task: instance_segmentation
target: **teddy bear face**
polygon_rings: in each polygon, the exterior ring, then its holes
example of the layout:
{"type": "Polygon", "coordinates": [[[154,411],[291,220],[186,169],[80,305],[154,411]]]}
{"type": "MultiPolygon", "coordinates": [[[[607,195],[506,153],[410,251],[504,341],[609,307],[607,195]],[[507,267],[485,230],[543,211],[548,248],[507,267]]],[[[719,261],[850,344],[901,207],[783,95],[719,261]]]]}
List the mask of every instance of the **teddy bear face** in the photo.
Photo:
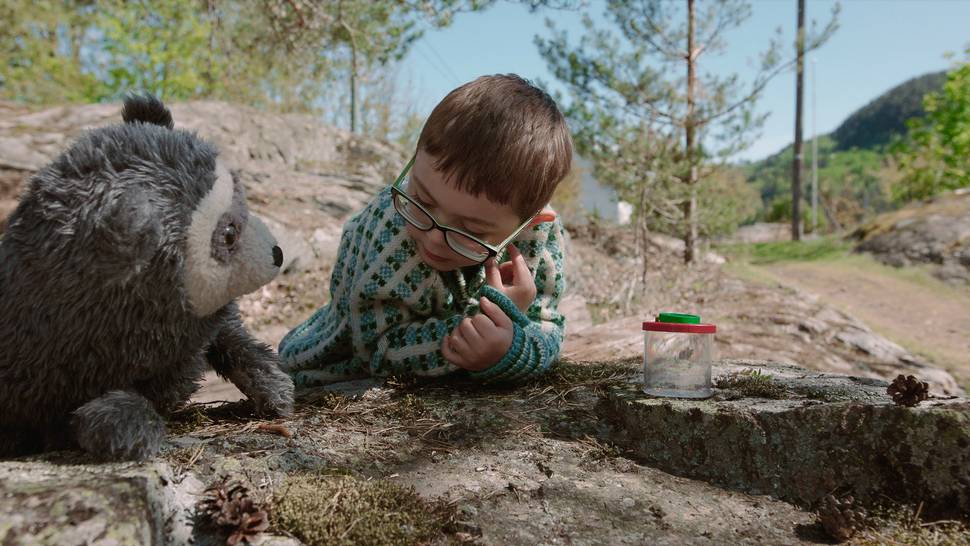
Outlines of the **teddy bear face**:
{"type": "Polygon", "coordinates": [[[189,303],[197,316],[207,316],[235,298],[256,289],[272,280],[282,264],[282,253],[269,231],[258,217],[249,215],[246,207],[243,185],[221,164],[216,165],[214,182],[209,192],[193,210],[186,240],[186,256],[184,276],[189,303]]]}

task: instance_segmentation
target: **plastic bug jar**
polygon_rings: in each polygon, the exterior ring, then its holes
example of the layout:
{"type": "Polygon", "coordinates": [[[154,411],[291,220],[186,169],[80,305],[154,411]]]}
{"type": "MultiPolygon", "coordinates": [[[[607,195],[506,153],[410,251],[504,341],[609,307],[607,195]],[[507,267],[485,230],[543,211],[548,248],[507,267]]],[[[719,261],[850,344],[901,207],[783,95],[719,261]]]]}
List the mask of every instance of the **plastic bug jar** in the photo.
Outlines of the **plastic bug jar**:
{"type": "Polygon", "coordinates": [[[715,356],[714,337],[717,327],[712,324],[701,324],[699,316],[677,313],[661,313],[652,322],[643,322],[644,342],[643,370],[644,376],[643,391],[651,396],[681,398],[706,398],[712,396],[711,370],[715,356]]]}

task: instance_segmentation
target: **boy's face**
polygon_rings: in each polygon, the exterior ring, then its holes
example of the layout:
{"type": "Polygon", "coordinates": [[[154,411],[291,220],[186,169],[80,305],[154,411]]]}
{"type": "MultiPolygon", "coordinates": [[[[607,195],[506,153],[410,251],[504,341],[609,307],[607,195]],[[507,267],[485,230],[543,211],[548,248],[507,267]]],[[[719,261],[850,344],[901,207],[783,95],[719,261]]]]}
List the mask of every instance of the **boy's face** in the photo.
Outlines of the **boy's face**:
{"type": "MultiPolygon", "coordinates": [[[[438,223],[452,226],[493,245],[499,244],[515,231],[522,220],[510,205],[502,205],[489,200],[483,195],[475,196],[457,189],[447,180],[445,174],[434,169],[435,158],[419,149],[410,172],[410,181],[407,194],[424,207],[438,223]]],[[[416,243],[420,257],[429,266],[439,271],[449,271],[479,263],[455,252],[449,247],[441,230],[433,229],[422,231],[407,223],[407,231],[416,243]]]]}

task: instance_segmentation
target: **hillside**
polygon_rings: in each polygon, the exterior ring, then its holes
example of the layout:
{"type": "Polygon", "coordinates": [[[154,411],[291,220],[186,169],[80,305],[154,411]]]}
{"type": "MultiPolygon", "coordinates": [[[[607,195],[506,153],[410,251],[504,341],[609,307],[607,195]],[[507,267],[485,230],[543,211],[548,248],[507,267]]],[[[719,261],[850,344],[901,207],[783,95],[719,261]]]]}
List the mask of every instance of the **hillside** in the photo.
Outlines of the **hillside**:
{"type": "MultiPolygon", "coordinates": [[[[906,132],[906,120],[924,115],[922,100],[926,93],[939,90],[945,81],[946,72],[935,72],[913,78],[894,87],[851,114],[833,132],[818,136],[818,172],[822,210],[820,214],[822,227],[838,227],[859,222],[871,214],[891,210],[889,186],[897,176],[894,167],[886,161],[886,145],[906,132]]],[[[763,207],[758,216],[758,220],[783,221],[790,219],[791,168],[793,156],[792,144],[775,154],[746,166],[747,179],[761,194],[763,207]]],[[[810,196],[810,172],[813,151],[810,138],[804,143],[803,153],[805,172],[803,180],[806,203],[810,196]]]]}
{"type": "Polygon", "coordinates": [[[853,148],[872,149],[883,146],[891,141],[893,137],[907,133],[906,120],[924,116],[923,97],[930,92],[935,92],[941,89],[946,79],[946,71],[939,71],[915,77],[887,91],[846,118],[832,133],[838,151],[845,151],[853,148]]]}

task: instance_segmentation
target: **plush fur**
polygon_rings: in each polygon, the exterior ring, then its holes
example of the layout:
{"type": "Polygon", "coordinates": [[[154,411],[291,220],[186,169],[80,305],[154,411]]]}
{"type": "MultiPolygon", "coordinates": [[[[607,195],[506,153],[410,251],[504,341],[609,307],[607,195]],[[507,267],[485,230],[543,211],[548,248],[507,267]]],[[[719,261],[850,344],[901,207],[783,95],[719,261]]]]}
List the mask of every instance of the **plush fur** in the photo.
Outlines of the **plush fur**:
{"type": "Polygon", "coordinates": [[[240,388],[265,415],[287,415],[292,411],[293,383],[279,368],[276,353],[246,333],[233,299],[274,279],[283,256],[265,225],[247,211],[242,185],[217,161],[217,149],[190,132],[174,130],[170,111],[153,97],[127,99],[123,115],[125,123],[89,131],[31,180],[0,241],[0,455],[8,456],[34,450],[76,446],[111,459],[145,459],[157,453],[165,435],[163,415],[186,403],[208,365],[240,388]]]}

